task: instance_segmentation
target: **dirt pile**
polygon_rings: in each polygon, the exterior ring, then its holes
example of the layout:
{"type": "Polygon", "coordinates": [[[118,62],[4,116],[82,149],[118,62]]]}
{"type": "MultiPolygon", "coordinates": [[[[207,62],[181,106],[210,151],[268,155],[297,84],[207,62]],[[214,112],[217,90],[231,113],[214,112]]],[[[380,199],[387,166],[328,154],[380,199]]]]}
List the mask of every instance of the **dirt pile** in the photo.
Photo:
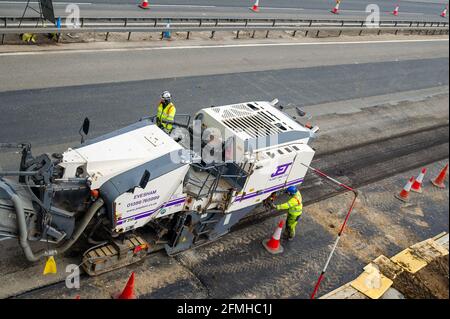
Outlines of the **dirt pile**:
{"type": "Polygon", "coordinates": [[[414,274],[404,271],[396,275],[394,279],[393,287],[399,291],[408,299],[449,299],[449,255],[438,258],[434,260],[418,272],[414,274]]]}

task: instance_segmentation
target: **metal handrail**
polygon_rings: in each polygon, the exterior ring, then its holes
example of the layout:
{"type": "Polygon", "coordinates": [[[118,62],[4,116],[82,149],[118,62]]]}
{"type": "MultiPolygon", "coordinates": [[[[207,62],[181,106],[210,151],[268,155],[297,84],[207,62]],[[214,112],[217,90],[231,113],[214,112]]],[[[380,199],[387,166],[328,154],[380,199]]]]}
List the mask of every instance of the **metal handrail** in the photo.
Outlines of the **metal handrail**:
{"type": "MultiPolygon", "coordinates": [[[[159,18],[81,18],[79,28],[71,28],[63,23],[60,29],[53,26],[29,27],[26,22],[21,24],[25,27],[18,28],[19,18],[9,17],[2,17],[3,23],[0,23],[0,33],[2,37],[1,43],[4,43],[5,34],[37,33],[35,34],[56,33],[62,34],[69,33],[106,33],[105,41],[108,41],[109,33],[128,33],[128,41],[133,32],[162,32],[161,38],[165,38],[163,32],[186,32],[188,40],[191,32],[211,32],[212,39],[217,31],[234,31],[238,39],[241,31],[253,31],[252,39],[257,31],[261,30],[266,31],[266,39],[271,31],[293,31],[293,36],[299,31],[303,31],[307,36],[309,31],[316,32],[317,37],[321,31],[338,31],[340,36],[343,31],[359,31],[360,36],[364,30],[372,31],[376,30],[380,35],[382,31],[395,31],[395,35],[400,31],[420,32],[424,31],[442,34],[448,34],[448,23],[439,21],[424,21],[382,20],[378,26],[368,25],[365,20],[351,20],[289,19],[243,18],[175,18],[171,17],[159,18]],[[169,20],[171,25],[166,26],[169,20]],[[95,22],[95,25],[89,25],[95,22]]],[[[38,18],[27,18],[23,21],[34,21],[38,18]]]]}
{"type": "MultiPolygon", "coordinates": [[[[149,28],[152,27],[156,28],[160,25],[166,25],[168,20],[172,26],[191,24],[190,28],[197,27],[214,26],[215,27],[224,26],[232,24],[237,27],[236,23],[242,26],[239,27],[250,27],[257,22],[257,26],[277,27],[299,25],[304,25],[309,27],[326,25],[331,26],[346,26],[351,25],[363,27],[367,25],[365,20],[310,19],[279,19],[257,18],[232,18],[234,17],[222,18],[188,17],[184,18],[176,17],[165,17],[163,18],[80,18],[80,25],[78,29],[88,28],[91,24],[96,27],[128,27],[132,24],[142,25],[149,28]],[[208,23],[213,25],[208,26],[208,23]]],[[[401,25],[413,27],[448,27],[448,23],[441,21],[418,21],[396,20],[380,20],[379,27],[401,25]]],[[[0,17],[0,30],[7,28],[13,28],[19,25],[20,19],[15,17],[0,17]]],[[[24,18],[23,22],[32,22],[36,27],[36,22],[39,18],[24,18]]],[[[62,20],[62,28],[66,27],[65,20],[62,20]]]]}

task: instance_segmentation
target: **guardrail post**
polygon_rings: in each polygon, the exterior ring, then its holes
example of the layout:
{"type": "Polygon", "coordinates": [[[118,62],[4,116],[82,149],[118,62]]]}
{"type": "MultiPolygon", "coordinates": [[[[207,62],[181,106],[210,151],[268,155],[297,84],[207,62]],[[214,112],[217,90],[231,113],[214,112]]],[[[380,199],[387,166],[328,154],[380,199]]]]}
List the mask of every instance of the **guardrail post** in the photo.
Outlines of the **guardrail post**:
{"type": "Polygon", "coordinates": [[[108,31],[106,34],[105,41],[108,41],[109,33],[108,31]]]}
{"type": "Polygon", "coordinates": [[[2,38],[1,43],[3,46],[4,42],[5,34],[2,34],[2,38]]]}
{"type": "Polygon", "coordinates": [[[381,33],[381,29],[379,29],[377,35],[380,35],[381,33]]]}
{"type": "Polygon", "coordinates": [[[79,18],[81,19],[81,27],[85,26],[84,25],[84,18],[83,17],[79,18]]]}
{"type": "Polygon", "coordinates": [[[293,33],[293,35],[291,36],[295,37],[296,35],[297,30],[294,30],[293,33]]]}
{"type": "Polygon", "coordinates": [[[248,19],[246,19],[245,22],[245,27],[247,27],[248,23],[248,19]]]}
{"type": "Polygon", "coordinates": [[[255,34],[256,30],[253,30],[251,38],[254,38],[255,36],[255,34]]]}
{"type": "Polygon", "coordinates": [[[188,30],[186,39],[189,40],[190,36],[190,30],[189,32],[188,30]]]}
{"type": "Polygon", "coordinates": [[[316,37],[318,37],[320,32],[320,30],[317,30],[316,37]]]}
{"type": "Polygon", "coordinates": [[[276,20],[274,18],[272,26],[274,27],[276,23],[276,20]]]}
{"type": "Polygon", "coordinates": [[[156,27],[158,22],[158,20],[159,19],[155,18],[154,25],[154,27],[156,27]]]}
{"type": "MultiPolygon", "coordinates": [[[[359,36],[361,36],[363,32],[363,29],[361,29],[359,33],[359,36]]],[[[341,32],[341,31],[340,30],[340,32],[341,32]]]]}
{"type": "Polygon", "coordinates": [[[240,30],[237,30],[236,37],[237,40],[239,37],[240,30]]]}
{"type": "Polygon", "coordinates": [[[307,37],[309,30],[306,30],[305,35],[305,37],[307,37]]]}
{"type": "Polygon", "coordinates": [[[200,19],[199,23],[199,27],[201,27],[202,23],[202,19],[200,19]]]}
{"type": "Polygon", "coordinates": [[[396,28],[395,35],[397,35],[399,30],[397,29],[396,28]]]}
{"type": "Polygon", "coordinates": [[[217,28],[219,21],[219,19],[216,19],[215,25],[217,28]]]}
{"type": "Polygon", "coordinates": [[[270,30],[267,30],[265,38],[268,38],[270,30]]]}
{"type": "Polygon", "coordinates": [[[131,31],[130,33],[129,31],[127,40],[129,41],[131,36],[131,31]]]}
{"type": "MultiPolygon", "coordinates": [[[[338,36],[341,36],[342,32],[342,30],[340,30],[338,34],[338,36]]],[[[362,30],[361,31],[362,33],[362,30]]]]}
{"type": "Polygon", "coordinates": [[[211,38],[210,36],[211,39],[214,38],[215,33],[214,29],[212,32],[211,30],[211,38]]]}
{"type": "Polygon", "coordinates": [[[124,26],[126,27],[128,23],[128,18],[125,18],[125,21],[124,26]]]}

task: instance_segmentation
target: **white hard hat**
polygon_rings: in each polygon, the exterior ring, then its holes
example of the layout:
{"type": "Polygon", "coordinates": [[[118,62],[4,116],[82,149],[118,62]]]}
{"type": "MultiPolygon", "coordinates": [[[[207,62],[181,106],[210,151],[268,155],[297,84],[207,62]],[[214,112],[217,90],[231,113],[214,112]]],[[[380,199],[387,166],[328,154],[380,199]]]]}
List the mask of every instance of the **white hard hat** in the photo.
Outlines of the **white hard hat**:
{"type": "Polygon", "coordinates": [[[171,99],[171,95],[169,91],[164,91],[161,96],[164,100],[169,100],[171,99]]]}

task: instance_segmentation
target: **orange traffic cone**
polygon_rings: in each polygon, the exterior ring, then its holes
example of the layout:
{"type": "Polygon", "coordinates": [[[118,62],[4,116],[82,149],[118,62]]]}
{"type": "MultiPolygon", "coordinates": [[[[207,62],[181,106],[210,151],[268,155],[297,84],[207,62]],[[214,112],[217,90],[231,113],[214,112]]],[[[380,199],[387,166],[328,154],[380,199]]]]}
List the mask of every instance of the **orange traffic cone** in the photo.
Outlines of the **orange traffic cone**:
{"type": "Polygon", "coordinates": [[[414,181],[414,177],[411,177],[411,178],[404,187],[400,193],[395,195],[395,197],[404,202],[408,201],[409,195],[409,193],[411,189],[411,187],[414,181]]]}
{"type": "Polygon", "coordinates": [[[283,248],[280,244],[281,234],[284,223],[284,220],[281,220],[271,239],[267,240],[263,240],[263,245],[269,253],[276,254],[282,253],[284,249],[283,248]]]}
{"type": "Polygon", "coordinates": [[[423,168],[421,172],[415,180],[412,186],[411,187],[411,191],[419,193],[422,193],[422,184],[424,176],[426,172],[426,168],[423,168]]]}
{"type": "Polygon", "coordinates": [[[142,9],[147,9],[151,8],[149,6],[148,0],[143,0],[141,4],[138,6],[142,9]]]}
{"type": "Polygon", "coordinates": [[[449,164],[447,163],[443,169],[442,169],[440,173],[436,178],[436,179],[431,181],[433,185],[439,188],[445,188],[445,186],[444,182],[446,177],[449,164]]]}
{"type": "Polygon", "coordinates": [[[113,299],[136,299],[136,297],[134,293],[134,287],[135,275],[133,271],[124,289],[121,293],[116,293],[112,295],[113,299]]]}
{"type": "Polygon", "coordinates": [[[256,0],[254,4],[250,9],[255,12],[259,12],[259,0],[256,0]]]}
{"type": "Polygon", "coordinates": [[[440,16],[444,18],[448,17],[447,16],[447,13],[448,7],[447,5],[441,13],[440,16]]]}
{"type": "Polygon", "coordinates": [[[395,7],[393,12],[391,13],[395,16],[398,16],[399,12],[399,6],[397,3],[396,7],[395,7]]]}
{"type": "Polygon", "coordinates": [[[336,4],[335,7],[330,11],[334,14],[339,14],[339,10],[340,0],[336,0],[336,4]]]}

